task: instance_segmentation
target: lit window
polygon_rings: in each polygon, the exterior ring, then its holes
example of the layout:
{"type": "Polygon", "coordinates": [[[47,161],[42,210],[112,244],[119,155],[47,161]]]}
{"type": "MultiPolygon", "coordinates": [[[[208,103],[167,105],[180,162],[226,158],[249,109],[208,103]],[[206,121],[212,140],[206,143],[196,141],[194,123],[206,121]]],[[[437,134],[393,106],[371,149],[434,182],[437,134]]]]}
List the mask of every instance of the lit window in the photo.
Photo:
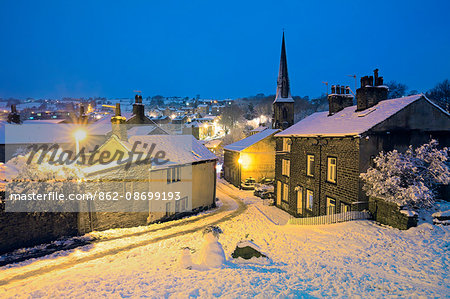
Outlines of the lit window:
{"type": "Polygon", "coordinates": [[[350,212],[351,208],[350,210],[350,205],[345,203],[341,202],[340,208],[341,206],[340,211],[341,213],[350,212]]]}
{"type": "Polygon", "coordinates": [[[307,197],[306,200],[307,200],[306,205],[307,209],[312,210],[313,208],[313,204],[314,194],[312,190],[308,190],[307,188],[306,197],[307,197]]]}
{"type": "Polygon", "coordinates": [[[330,182],[336,183],[336,169],[337,171],[336,162],[336,158],[332,157],[328,157],[327,162],[327,180],[330,182]]]}
{"type": "Polygon", "coordinates": [[[282,159],[282,175],[287,176],[289,177],[290,173],[290,160],[282,159]]]}
{"type": "Polygon", "coordinates": [[[290,152],[291,150],[291,140],[288,138],[283,138],[283,151],[286,152],[290,152]]]}
{"type": "Polygon", "coordinates": [[[310,176],[314,176],[314,165],[315,167],[314,160],[314,155],[307,155],[307,175],[310,176]]]}
{"type": "Polygon", "coordinates": [[[283,201],[288,202],[289,200],[289,188],[288,184],[283,184],[283,201]]]}
{"type": "Polygon", "coordinates": [[[327,198],[327,215],[335,214],[336,212],[336,200],[332,198],[328,197],[327,198]]]}

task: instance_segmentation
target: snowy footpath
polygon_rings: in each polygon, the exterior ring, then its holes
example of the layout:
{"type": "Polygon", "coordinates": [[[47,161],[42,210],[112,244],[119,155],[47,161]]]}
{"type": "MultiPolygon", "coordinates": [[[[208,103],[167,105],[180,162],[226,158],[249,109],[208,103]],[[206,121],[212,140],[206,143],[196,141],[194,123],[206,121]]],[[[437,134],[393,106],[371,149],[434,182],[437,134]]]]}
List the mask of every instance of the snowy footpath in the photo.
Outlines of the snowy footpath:
{"type": "Polygon", "coordinates": [[[43,297],[88,298],[100,297],[117,298],[140,297],[161,298],[214,297],[301,298],[334,296],[345,297],[450,297],[450,287],[448,274],[450,227],[436,226],[426,224],[404,231],[378,225],[371,221],[360,221],[318,226],[303,226],[287,225],[289,215],[274,207],[265,205],[249,191],[240,191],[220,180],[218,184],[218,196],[223,204],[217,212],[197,216],[188,222],[180,220],[179,225],[161,224],[159,231],[149,227],[102,232],[95,236],[111,240],[101,242],[0,268],[0,298],[43,297]],[[179,265],[179,259],[185,247],[191,247],[194,263],[203,244],[202,229],[209,224],[218,225],[223,231],[219,240],[223,247],[227,260],[221,268],[208,270],[182,269],[179,265]],[[238,242],[244,239],[253,240],[271,260],[265,264],[243,264],[235,261],[230,257],[238,242]],[[246,204],[246,208],[235,200],[240,199],[246,204]],[[146,230],[152,230],[147,233],[140,233],[146,230]]]}

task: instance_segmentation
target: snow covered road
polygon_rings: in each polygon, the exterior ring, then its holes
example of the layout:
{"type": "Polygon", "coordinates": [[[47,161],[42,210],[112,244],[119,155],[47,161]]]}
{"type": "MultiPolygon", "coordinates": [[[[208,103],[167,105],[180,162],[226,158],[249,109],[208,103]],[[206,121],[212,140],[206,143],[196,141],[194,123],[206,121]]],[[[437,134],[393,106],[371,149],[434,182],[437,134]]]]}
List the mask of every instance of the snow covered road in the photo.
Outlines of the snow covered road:
{"type": "MultiPolygon", "coordinates": [[[[343,297],[450,297],[448,272],[449,266],[449,227],[434,226],[427,224],[404,231],[378,225],[370,221],[360,221],[318,226],[303,226],[285,225],[290,216],[274,207],[265,205],[248,191],[241,191],[219,181],[218,195],[224,203],[222,211],[206,218],[196,216],[198,220],[146,234],[98,243],[87,248],[74,250],[37,260],[0,268],[0,279],[9,281],[0,287],[0,297],[57,297],[82,298],[105,297],[112,298],[135,297],[168,298],[203,297],[207,298],[221,296],[228,298],[247,297],[267,298],[336,296],[343,297]],[[202,246],[201,227],[208,224],[217,223],[225,232],[219,239],[229,260],[223,268],[205,271],[179,269],[178,262],[182,247],[188,246],[198,251],[202,246]],[[252,239],[273,260],[269,265],[240,264],[231,260],[230,256],[238,241],[245,238],[252,239]],[[40,273],[38,269],[45,265],[49,266],[93,255],[106,250],[113,253],[75,263],[68,267],[40,273]],[[10,278],[36,269],[32,276],[14,280],[10,278]],[[239,205],[231,198],[242,198],[248,208],[239,205]],[[153,243],[149,239],[161,238],[153,243]]],[[[111,236],[119,235],[119,231],[110,231],[111,236]]]]}
{"type": "Polygon", "coordinates": [[[23,280],[47,273],[69,268],[75,265],[101,258],[116,255],[117,253],[148,245],[179,236],[199,231],[210,225],[218,225],[223,222],[232,219],[245,211],[247,206],[241,202],[237,196],[229,194],[219,185],[217,195],[221,202],[221,206],[215,210],[195,216],[180,220],[136,228],[124,229],[117,229],[101,232],[97,232],[91,233],[99,242],[63,252],[58,252],[45,257],[30,260],[19,263],[1,267],[0,278],[0,286],[23,280]]]}

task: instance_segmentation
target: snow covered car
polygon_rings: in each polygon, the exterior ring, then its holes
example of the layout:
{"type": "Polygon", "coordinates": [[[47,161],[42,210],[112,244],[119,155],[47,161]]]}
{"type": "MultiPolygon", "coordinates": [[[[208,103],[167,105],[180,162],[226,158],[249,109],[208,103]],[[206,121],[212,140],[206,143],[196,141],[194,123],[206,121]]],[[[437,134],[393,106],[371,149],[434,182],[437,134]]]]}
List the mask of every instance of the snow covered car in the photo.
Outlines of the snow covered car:
{"type": "Polygon", "coordinates": [[[242,183],[241,184],[241,189],[244,190],[254,190],[255,188],[256,181],[252,178],[248,178],[242,183]]]}
{"type": "Polygon", "coordinates": [[[265,190],[267,191],[263,191],[259,197],[263,199],[273,199],[274,197],[274,192],[272,191],[265,190]]]}
{"type": "Polygon", "coordinates": [[[268,196],[270,195],[266,194],[265,197],[261,197],[263,196],[261,195],[269,192],[273,193],[274,191],[274,186],[270,184],[255,184],[255,188],[254,195],[258,197],[265,198],[269,198],[268,196]]]}

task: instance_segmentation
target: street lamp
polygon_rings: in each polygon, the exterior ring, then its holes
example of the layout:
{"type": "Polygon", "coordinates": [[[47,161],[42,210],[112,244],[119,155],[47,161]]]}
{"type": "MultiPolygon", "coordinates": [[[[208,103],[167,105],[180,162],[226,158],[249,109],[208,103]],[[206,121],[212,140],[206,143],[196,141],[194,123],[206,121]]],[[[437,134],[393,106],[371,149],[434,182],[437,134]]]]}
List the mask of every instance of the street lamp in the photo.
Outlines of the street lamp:
{"type": "Polygon", "coordinates": [[[76,154],[77,156],[80,150],[80,141],[81,141],[85,139],[87,135],[86,131],[82,129],[79,129],[74,132],[74,135],[76,143],[76,154]]]}

